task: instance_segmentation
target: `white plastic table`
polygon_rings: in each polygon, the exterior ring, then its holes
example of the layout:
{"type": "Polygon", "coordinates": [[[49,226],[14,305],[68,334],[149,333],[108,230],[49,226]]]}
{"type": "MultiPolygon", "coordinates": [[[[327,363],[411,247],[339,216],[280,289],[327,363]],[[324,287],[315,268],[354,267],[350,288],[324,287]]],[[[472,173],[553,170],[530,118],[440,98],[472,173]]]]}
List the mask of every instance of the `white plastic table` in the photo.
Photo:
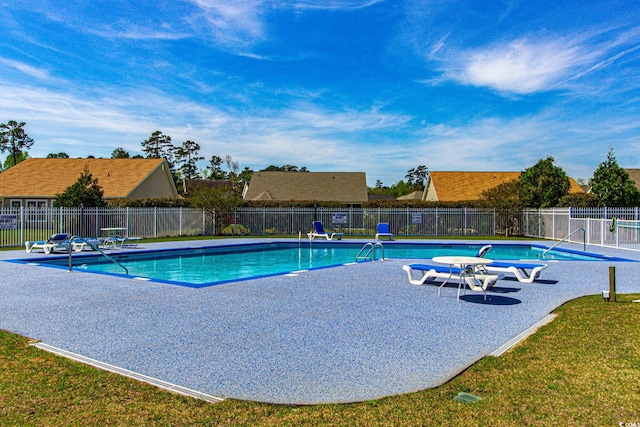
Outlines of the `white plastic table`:
{"type": "Polygon", "coordinates": [[[491,259],[479,257],[461,256],[440,256],[432,258],[432,261],[441,264],[447,264],[450,268],[450,272],[449,276],[438,289],[438,296],[440,296],[440,290],[449,280],[454,275],[452,270],[454,266],[460,269],[457,298],[458,302],[459,300],[461,286],[466,286],[465,277],[475,277],[475,267],[479,265],[485,265],[494,262],[491,259]]]}

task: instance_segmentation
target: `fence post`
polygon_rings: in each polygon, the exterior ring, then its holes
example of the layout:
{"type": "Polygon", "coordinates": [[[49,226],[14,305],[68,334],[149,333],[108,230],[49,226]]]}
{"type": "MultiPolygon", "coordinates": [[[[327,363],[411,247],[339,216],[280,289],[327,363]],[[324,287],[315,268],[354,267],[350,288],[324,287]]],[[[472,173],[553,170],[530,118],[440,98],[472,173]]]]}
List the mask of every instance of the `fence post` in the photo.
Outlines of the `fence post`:
{"type": "Polygon", "coordinates": [[[463,236],[466,236],[467,232],[467,209],[466,205],[463,209],[463,236]]]}
{"type": "Polygon", "coordinates": [[[25,221],[25,217],[24,206],[21,206],[20,209],[21,232],[21,242],[25,242],[26,240],[25,221]]]}
{"type": "Polygon", "coordinates": [[[605,245],[605,230],[606,230],[605,226],[606,220],[604,219],[600,219],[600,225],[601,231],[600,229],[601,241],[601,247],[604,247],[605,245]]]}
{"type": "Polygon", "coordinates": [[[538,237],[542,237],[542,211],[539,207],[537,210],[538,218],[538,237]]]}
{"type": "Polygon", "coordinates": [[[493,226],[492,228],[493,236],[496,236],[496,229],[497,229],[496,225],[497,219],[496,209],[494,206],[493,211],[493,226]]]}

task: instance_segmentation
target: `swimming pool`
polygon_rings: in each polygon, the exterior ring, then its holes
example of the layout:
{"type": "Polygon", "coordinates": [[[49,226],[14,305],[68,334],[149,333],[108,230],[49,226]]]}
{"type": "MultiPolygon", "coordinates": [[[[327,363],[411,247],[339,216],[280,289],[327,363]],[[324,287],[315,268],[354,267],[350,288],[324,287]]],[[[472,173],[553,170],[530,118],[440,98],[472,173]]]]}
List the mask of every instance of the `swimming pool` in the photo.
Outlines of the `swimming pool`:
{"type": "MultiPolygon", "coordinates": [[[[122,267],[94,253],[73,255],[73,270],[129,277],[197,288],[238,281],[285,274],[295,274],[299,271],[331,267],[355,262],[364,243],[340,242],[313,242],[313,244],[292,242],[257,243],[160,250],[141,250],[120,253],[109,250],[109,255],[127,268],[129,274],[125,274],[122,267]]],[[[581,261],[624,260],[595,254],[557,249],[545,252],[548,248],[542,245],[494,244],[487,257],[498,260],[581,261]]],[[[484,244],[451,244],[384,242],[384,258],[397,259],[428,259],[443,255],[463,255],[474,256],[484,244]]],[[[47,257],[16,260],[20,262],[60,268],[68,268],[68,256],[47,257]]],[[[378,259],[382,257],[382,248],[377,248],[378,259]]]]}

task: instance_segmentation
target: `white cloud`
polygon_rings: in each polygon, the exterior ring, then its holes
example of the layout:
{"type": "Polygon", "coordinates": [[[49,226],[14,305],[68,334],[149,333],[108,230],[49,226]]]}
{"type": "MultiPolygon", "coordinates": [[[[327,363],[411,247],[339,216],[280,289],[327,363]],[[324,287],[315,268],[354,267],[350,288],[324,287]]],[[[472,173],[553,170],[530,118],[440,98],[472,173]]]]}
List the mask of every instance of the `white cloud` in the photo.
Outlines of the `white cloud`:
{"type": "Polygon", "coordinates": [[[578,67],[590,62],[596,55],[592,52],[588,52],[581,46],[569,40],[540,40],[520,39],[509,43],[486,48],[468,51],[460,55],[460,61],[454,65],[454,69],[450,69],[445,72],[448,77],[466,84],[481,87],[488,87],[499,91],[526,94],[547,90],[561,80],[578,67]]]}
{"type": "Polygon", "coordinates": [[[229,48],[237,49],[244,56],[260,59],[270,59],[245,51],[256,43],[263,41],[268,37],[267,30],[267,15],[274,10],[284,10],[291,9],[299,11],[310,10],[349,11],[367,8],[387,0],[347,0],[299,1],[239,0],[188,0],[199,8],[203,17],[211,30],[214,38],[217,42],[229,48]]]}
{"type": "Polygon", "coordinates": [[[263,1],[251,0],[191,0],[200,10],[203,17],[212,30],[213,37],[219,42],[228,45],[242,47],[248,46],[264,38],[264,24],[262,20],[263,8],[263,1]]]}
{"type": "Polygon", "coordinates": [[[556,84],[552,88],[563,85],[570,82],[581,78],[591,73],[606,67],[612,64],[619,59],[632,53],[640,49],[640,45],[637,45],[630,48],[626,49],[603,60],[597,63],[586,70],[580,72],[575,75],[568,78],[556,84]]]}
{"type": "Polygon", "coordinates": [[[35,77],[42,80],[49,80],[53,78],[50,75],[48,70],[37,68],[21,62],[6,58],[0,57],[0,64],[4,65],[19,71],[30,76],[35,77]]]}
{"type": "Polygon", "coordinates": [[[336,11],[343,10],[356,10],[370,7],[377,4],[385,2],[386,0],[326,0],[322,1],[315,1],[311,2],[299,1],[295,2],[293,6],[296,9],[304,10],[304,9],[327,10],[332,10],[336,11]]]}
{"type": "Polygon", "coordinates": [[[313,171],[365,171],[371,186],[379,178],[388,186],[403,178],[408,169],[424,163],[430,170],[522,170],[548,155],[553,155],[559,165],[575,178],[589,178],[611,144],[626,167],[635,167],[640,159],[640,149],[636,147],[640,120],[631,120],[628,116],[617,118],[604,117],[596,112],[591,116],[575,116],[557,109],[545,111],[539,114],[512,118],[485,118],[466,124],[427,123],[420,129],[413,128],[410,116],[386,112],[376,108],[357,110],[330,110],[310,102],[295,102],[282,109],[255,109],[248,112],[227,111],[146,89],[133,92],[111,91],[62,93],[44,89],[32,89],[0,81],[0,90],[11,103],[0,104],[0,117],[27,122],[26,131],[35,141],[30,155],[41,158],[51,152],[66,152],[73,157],[97,156],[108,157],[113,149],[121,146],[133,154],[140,152],[140,143],[157,129],[171,136],[176,146],[188,139],[198,142],[205,160],[200,166],[204,167],[211,156],[229,154],[244,167],[258,169],[271,165],[293,164],[306,167],[313,171]]]}
{"type": "MultiPolygon", "coordinates": [[[[32,157],[43,157],[52,152],[64,151],[73,157],[97,156],[108,157],[114,148],[122,147],[134,154],[140,152],[140,143],[157,129],[171,136],[175,146],[188,139],[198,142],[202,148],[201,153],[207,160],[213,155],[231,155],[244,166],[258,169],[273,164],[296,164],[316,171],[325,170],[365,170],[368,164],[379,162],[380,150],[376,145],[379,141],[366,139],[367,132],[394,132],[405,125],[410,117],[385,113],[376,108],[365,110],[341,111],[328,110],[308,102],[294,104],[281,110],[257,109],[247,113],[226,111],[184,99],[179,99],[148,89],[125,93],[118,91],[60,93],[52,90],[23,87],[4,83],[0,79],[0,90],[13,103],[0,105],[0,116],[27,122],[26,131],[36,141],[31,151],[32,157]]],[[[397,151],[391,146],[390,152],[397,151]]]]}
{"type": "Polygon", "coordinates": [[[116,25],[106,26],[85,29],[88,33],[109,39],[113,38],[117,38],[133,40],[178,40],[190,37],[190,34],[184,32],[174,31],[168,28],[159,30],[152,28],[142,27],[138,25],[129,23],[120,22],[116,25]]]}

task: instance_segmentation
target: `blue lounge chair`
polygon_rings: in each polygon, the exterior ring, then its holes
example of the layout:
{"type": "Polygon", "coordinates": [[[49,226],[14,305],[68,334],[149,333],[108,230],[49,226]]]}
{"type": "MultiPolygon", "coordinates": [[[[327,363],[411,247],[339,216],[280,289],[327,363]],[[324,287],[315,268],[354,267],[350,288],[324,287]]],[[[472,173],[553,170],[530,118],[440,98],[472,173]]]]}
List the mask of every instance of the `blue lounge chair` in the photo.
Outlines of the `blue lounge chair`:
{"type": "Polygon", "coordinates": [[[390,228],[389,223],[378,223],[377,228],[377,232],[375,236],[375,240],[378,241],[380,237],[381,237],[385,236],[389,238],[389,240],[393,240],[393,235],[390,231],[390,228]]]}
{"type": "MultiPolygon", "coordinates": [[[[519,282],[526,283],[531,283],[538,278],[543,269],[547,268],[547,264],[525,263],[510,261],[495,261],[491,263],[477,267],[479,272],[485,274],[513,274],[519,282]]],[[[484,256],[491,249],[492,245],[486,245],[479,250],[478,255],[480,257],[484,256]]]]}
{"type": "Polygon", "coordinates": [[[338,240],[341,240],[343,233],[333,233],[329,234],[324,230],[322,222],[318,221],[313,221],[314,230],[308,233],[307,234],[310,241],[317,237],[324,238],[331,241],[334,237],[338,240]]]}
{"type": "Polygon", "coordinates": [[[46,254],[50,254],[52,252],[57,249],[61,249],[68,250],[69,246],[71,242],[71,235],[67,233],[58,233],[52,235],[48,240],[44,241],[26,241],[25,246],[26,252],[31,253],[35,249],[43,249],[46,254]]]}

